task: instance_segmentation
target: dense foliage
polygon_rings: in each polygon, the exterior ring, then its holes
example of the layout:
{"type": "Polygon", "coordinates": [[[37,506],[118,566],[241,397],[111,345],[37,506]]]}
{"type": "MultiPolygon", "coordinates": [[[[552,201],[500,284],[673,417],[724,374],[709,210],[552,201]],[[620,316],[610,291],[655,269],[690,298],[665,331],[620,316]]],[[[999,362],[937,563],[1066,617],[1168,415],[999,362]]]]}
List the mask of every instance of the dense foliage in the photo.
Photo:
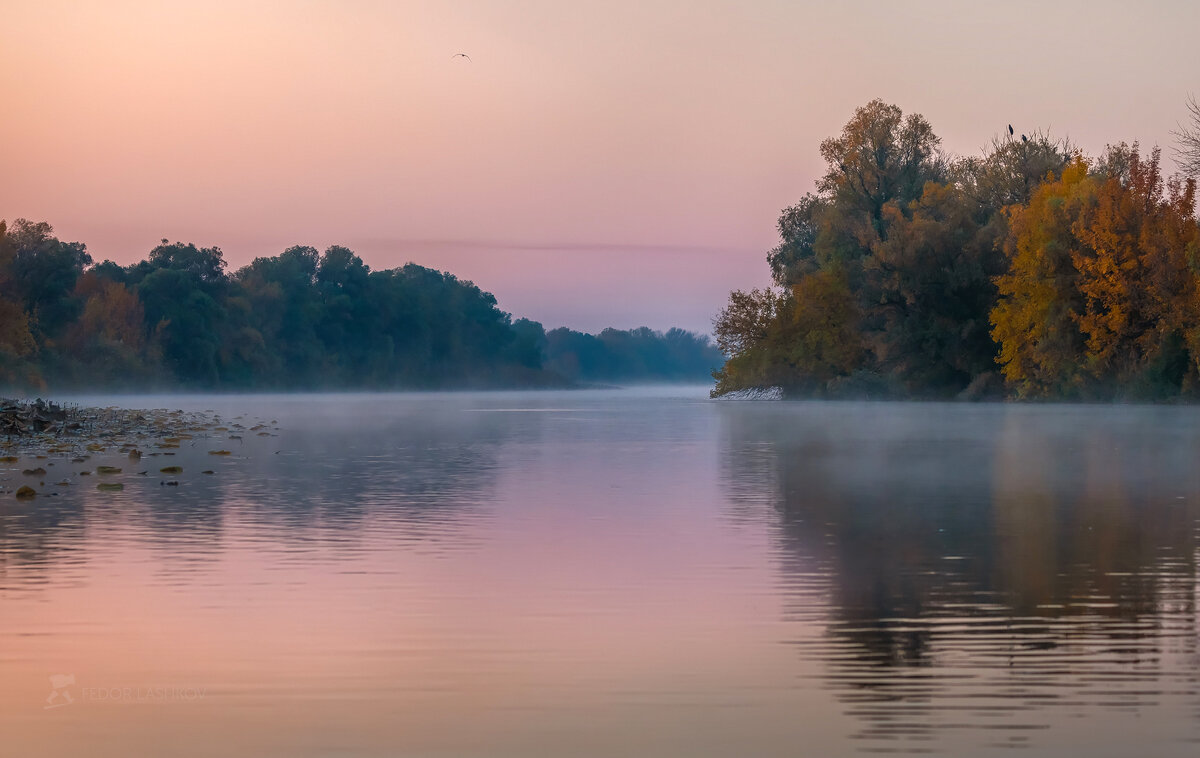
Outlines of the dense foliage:
{"type": "Polygon", "coordinates": [[[780,245],[767,255],[776,288],[733,293],[714,324],[717,343],[730,358],[718,372],[715,393],[776,384],[792,395],[831,396],[1114,398],[1160,399],[1200,394],[1200,231],[1195,214],[1195,179],[1163,176],[1157,149],[1144,156],[1136,143],[1112,145],[1100,159],[1087,159],[1065,141],[1008,132],[980,156],[949,160],[939,151],[939,140],[925,120],[878,100],[859,109],[840,135],[820,145],[827,169],[813,193],[782,213],[779,221],[780,245]]]}
{"type": "Polygon", "coordinates": [[[287,388],[390,388],[566,386],[576,381],[700,380],[722,361],[706,338],[677,330],[662,334],[647,329],[578,336],[578,346],[526,319],[513,321],[490,294],[455,276],[412,264],[374,272],[351,250],[336,245],[322,252],[299,245],[229,273],[220,249],[164,240],[142,261],[130,266],[93,262],[84,245],[59,241],[48,224],[17,219],[10,227],[0,220],[0,386],[29,389],[45,387],[282,389],[287,388]],[[604,346],[599,360],[591,341],[604,346]],[[712,360],[697,361],[698,352],[712,360]]]}

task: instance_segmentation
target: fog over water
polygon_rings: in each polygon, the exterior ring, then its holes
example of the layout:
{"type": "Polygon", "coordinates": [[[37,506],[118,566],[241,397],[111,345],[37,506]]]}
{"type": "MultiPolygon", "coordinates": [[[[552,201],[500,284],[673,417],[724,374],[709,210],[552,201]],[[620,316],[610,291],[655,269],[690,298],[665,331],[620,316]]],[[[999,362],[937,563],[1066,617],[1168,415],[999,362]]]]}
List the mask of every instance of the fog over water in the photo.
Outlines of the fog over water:
{"type": "MultiPolygon", "coordinates": [[[[98,492],[66,457],[43,460],[74,485],[29,502],[0,498],[0,734],[12,755],[357,756],[852,755],[881,752],[986,755],[1192,756],[1200,742],[1196,592],[1197,528],[1200,517],[1200,409],[1190,407],[1005,405],[709,401],[703,387],[630,390],[438,394],[113,397],[80,401],[214,411],[224,418],[278,420],[278,435],[219,441],[233,456],[208,456],[216,439],[184,444],[170,461],[183,467],[177,488],[125,469],[122,492],[98,492]]],[[[0,478],[18,480],[25,461],[0,466],[0,478]]]]}

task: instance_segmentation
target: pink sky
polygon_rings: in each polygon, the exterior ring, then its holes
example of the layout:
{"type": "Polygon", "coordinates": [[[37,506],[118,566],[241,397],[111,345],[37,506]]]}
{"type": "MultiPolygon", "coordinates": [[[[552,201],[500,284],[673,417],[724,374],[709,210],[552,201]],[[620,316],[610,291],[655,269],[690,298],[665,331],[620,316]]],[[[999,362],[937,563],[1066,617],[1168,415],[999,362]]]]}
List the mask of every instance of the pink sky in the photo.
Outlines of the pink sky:
{"type": "Polygon", "coordinates": [[[927,116],[952,153],[973,153],[1011,121],[1020,133],[1044,126],[1093,152],[1118,139],[1168,146],[1189,92],[1200,94],[1200,3],[1192,2],[758,2],[566,2],[547,0],[400,2],[62,2],[7,0],[1,13],[0,78],[6,105],[0,124],[0,218],[46,219],[66,239],[85,241],[98,260],[137,261],[162,237],[222,247],[232,267],[296,244],[347,244],[376,269],[413,261],[471,278],[516,315],[581,329],[681,326],[706,332],[729,289],[766,284],[765,251],[774,244],[777,212],[809,190],[820,169],[817,143],[838,131],[857,106],[877,96],[927,116]]]}

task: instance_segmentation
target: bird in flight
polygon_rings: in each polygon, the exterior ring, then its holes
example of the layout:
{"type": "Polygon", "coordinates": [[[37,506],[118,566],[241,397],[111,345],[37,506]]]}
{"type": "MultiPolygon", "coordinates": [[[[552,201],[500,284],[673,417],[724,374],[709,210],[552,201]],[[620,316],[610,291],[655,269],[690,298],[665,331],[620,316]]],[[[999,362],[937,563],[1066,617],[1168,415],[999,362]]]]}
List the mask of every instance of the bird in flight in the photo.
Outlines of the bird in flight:
{"type": "Polygon", "coordinates": [[[470,57],[470,56],[465,53],[457,53],[452,56],[452,58],[462,57],[466,59],[470,62],[473,62],[470,57]]]}

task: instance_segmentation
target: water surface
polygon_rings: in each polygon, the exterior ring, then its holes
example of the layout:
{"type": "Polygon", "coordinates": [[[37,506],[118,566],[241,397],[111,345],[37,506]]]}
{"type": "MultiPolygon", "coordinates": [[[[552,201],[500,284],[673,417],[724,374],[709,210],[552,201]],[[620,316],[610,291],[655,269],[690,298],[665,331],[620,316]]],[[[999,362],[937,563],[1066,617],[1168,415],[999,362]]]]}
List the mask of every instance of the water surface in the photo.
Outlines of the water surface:
{"type": "Polygon", "coordinates": [[[100,398],[89,401],[198,410],[279,420],[279,435],[227,441],[235,456],[210,458],[207,441],[179,449],[180,487],[131,476],[118,494],[78,485],[53,498],[0,501],[0,729],[5,755],[74,756],[836,756],[884,752],[965,755],[1193,756],[1200,750],[1200,697],[1196,599],[1197,524],[1200,517],[1200,410],[1191,408],[827,403],[715,403],[691,389],[526,393],[100,398]]]}

